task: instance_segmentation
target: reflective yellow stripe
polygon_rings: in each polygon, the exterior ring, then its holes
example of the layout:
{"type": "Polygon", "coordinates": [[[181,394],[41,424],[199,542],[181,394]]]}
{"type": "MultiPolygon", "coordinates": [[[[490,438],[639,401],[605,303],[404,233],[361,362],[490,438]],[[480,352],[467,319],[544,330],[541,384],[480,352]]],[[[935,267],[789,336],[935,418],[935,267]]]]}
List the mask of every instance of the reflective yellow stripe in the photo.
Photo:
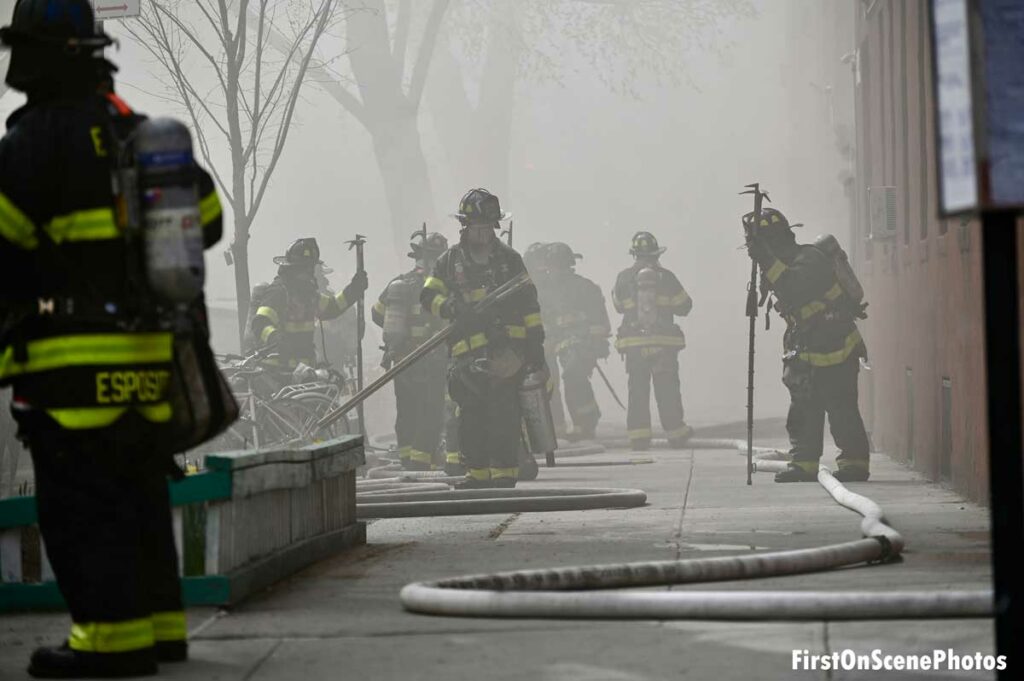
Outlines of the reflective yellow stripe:
{"type": "Polygon", "coordinates": [[[636,307],[636,301],[633,299],[627,299],[623,301],[622,300],[621,305],[622,309],[627,310],[632,309],[636,307]]]}
{"type": "Polygon", "coordinates": [[[526,328],[522,326],[506,325],[506,330],[507,334],[510,338],[525,339],[527,333],[526,328]]]}
{"type": "Polygon", "coordinates": [[[484,299],[487,295],[487,288],[478,288],[463,292],[463,299],[467,302],[477,302],[484,299]]]}
{"type": "Polygon", "coordinates": [[[791,461],[790,464],[799,468],[808,473],[816,474],[819,470],[819,462],[815,461],[791,461]]]}
{"type": "Polygon", "coordinates": [[[689,295],[685,291],[681,291],[670,299],[670,303],[674,306],[679,306],[684,304],[690,301],[689,295]]]}
{"type": "Polygon", "coordinates": [[[68,641],[70,649],[83,652],[110,653],[128,652],[148,648],[154,646],[154,636],[153,625],[149,618],[115,622],[73,623],[68,641]]]}
{"type": "Polygon", "coordinates": [[[379,301],[374,304],[373,309],[377,313],[382,315],[386,313],[386,308],[383,303],[379,301]]]}
{"type": "Polygon", "coordinates": [[[450,451],[446,453],[446,462],[452,464],[461,464],[461,459],[459,452],[450,452],[450,451]]]}
{"type": "Polygon", "coordinates": [[[432,276],[429,276],[424,283],[424,287],[430,289],[434,290],[443,295],[447,296],[449,292],[447,287],[443,280],[432,276]]]}
{"type": "Polygon", "coordinates": [[[134,408],[147,420],[153,423],[165,423],[171,420],[173,413],[173,407],[168,401],[156,404],[148,405],[139,405],[134,408]]]}
{"type": "Polygon", "coordinates": [[[120,238],[120,231],[116,223],[113,210],[109,207],[89,210],[78,211],[53,218],[44,228],[55,243],[86,241],[94,241],[120,238]]]}
{"type": "Polygon", "coordinates": [[[666,431],[666,438],[673,439],[685,437],[692,435],[693,429],[687,425],[682,426],[671,430],[666,431]]]}
{"type": "Polygon", "coordinates": [[[172,361],[172,335],[168,333],[146,333],[126,334],[86,334],[48,338],[27,342],[28,362],[21,363],[14,360],[14,347],[6,347],[0,359],[0,378],[8,378],[13,376],[75,366],[86,366],[112,364],[152,364],[172,361]]]}
{"type": "Polygon", "coordinates": [[[124,407],[94,407],[90,408],[47,409],[47,414],[62,427],[69,430],[80,430],[106,427],[114,423],[128,410],[124,407]]]}
{"type": "Polygon", "coordinates": [[[623,337],[615,341],[615,345],[616,349],[623,349],[637,347],[645,347],[652,346],[685,348],[685,338],[678,336],[655,335],[653,336],[623,337]]]}
{"type": "Polygon", "coordinates": [[[596,336],[607,337],[611,332],[610,328],[605,326],[595,325],[590,327],[590,334],[596,336]]]}
{"type": "Polygon", "coordinates": [[[202,226],[206,226],[222,215],[222,207],[216,191],[214,190],[204,198],[200,200],[199,209],[200,207],[200,220],[202,226]]]}
{"type": "Polygon", "coordinates": [[[527,329],[542,326],[542,318],[540,313],[532,313],[524,316],[524,324],[527,329]]]}
{"type": "Polygon", "coordinates": [[[440,294],[436,295],[431,303],[431,313],[435,316],[440,316],[440,309],[443,304],[447,301],[448,297],[443,295],[440,294]]]}
{"type": "Polygon", "coordinates": [[[340,307],[344,310],[351,306],[351,303],[345,298],[344,291],[340,291],[334,298],[340,307]]]}
{"type": "Polygon", "coordinates": [[[152,623],[154,638],[157,641],[183,641],[187,639],[187,631],[186,616],[184,611],[155,612],[150,618],[152,623]]]}
{"type": "Polygon", "coordinates": [[[628,438],[632,440],[641,439],[650,439],[652,436],[652,432],[651,428],[641,428],[627,431],[628,438]]]}
{"type": "Polygon", "coordinates": [[[321,313],[325,312],[330,305],[334,299],[330,295],[320,294],[318,300],[318,311],[321,313]]]}
{"type": "MultiPolygon", "coordinates": [[[[47,409],[46,413],[63,428],[70,430],[85,430],[106,427],[116,422],[129,408],[123,407],[84,407],[80,408],[47,409]]],[[[168,401],[155,404],[134,406],[134,408],[143,418],[152,423],[165,423],[171,420],[173,413],[173,407],[168,401]]]]}
{"type": "Polygon", "coordinates": [[[429,327],[425,326],[412,326],[411,329],[411,337],[415,338],[419,338],[426,337],[429,333],[429,327]]]}
{"type": "Polygon", "coordinates": [[[430,463],[432,459],[432,454],[414,448],[410,448],[409,458],[413,461],[424,463],[430,463]]]}
{"type": "Polygon", "coordinates": [[[818,353],[804,352],[799,354],[799,359],[817,367],[824,367],[837,365],[842,363],[847,360],[853,351],[862,341],[859,331],[855,330],[845,338],[844,348],[828,353],[818,353]]]}
{"type": "Polygon", "coordinates": [[[482,469],[478,468],[469,468],[467,471],[467,477],[476,480],[490,480],[491,476],[491,470],[486,468],[482,469]]]}
{"type": "Polygon", "coordinates": [[[491,479],[513,478],[517,478],[519,469],[515,466],[510,468],[490,468],[490,475],[491,479]]]}
{"type": "Polygon", "coordinates": [[[17,246],[30,250],[35,249],[38,245],[38,240],[35,234],[35,226],[25,214],[0,191],[0,236],[17,246]]]}
{"type": "Polygon", "coordinates": [[[474,349],[487,345],[487,336],[483,333],[478,333],[470,337],[468,343],[466,340],[462,340],[453,345],[451,353],[453,356],[457,356],[474,349]]]}
{"type": "Polygon", "coordinates": [[[869,470],[869,459],[855,460],[837,458],[836,463],[839,470],[847,470],[851,469],[864,470],[869,470]]]}
{"type": "MultiPolygon", "coordinates": [[[[803,306],[800,310],[800,316],[802,320],[806,320],[818,313],[827,309],[828,304],[819,300],[820,301],[813,301],[803,306]]],[[[827,301],[834,301],[842,295],[842,289],[837,282],[833,287],[826,292],[824,296],[827,301]]]]}
{"type": "Polygon", "coordinates": [[[411,446],[401,446],[398,450],[400,459],[409,459],[412,450],[411,446]]]}
{"type": "Polygon", "coordinates": [[[800,316],[802,320],[806,320],[818,313],[826,309],[826,304],[821,301],[813,301],[805,305],[800,310],[800,316]]]}
{"type": "Polygon", "coordinates": [[[277,331],[276,326],[268,325],[261,331],[260,338],[262,343],[267,343],[272,334],[277,331]]]}
{"type": "Polygon", "coordinates": [[[766,271],[766,276],[770,283],[775,283],[782,274],[784,272],[788,269],[784,263],[776,259],[772,266],[766,271]]]}
{"type": "Polygon", "coordinates": [[[277,325],[280,323],[279,315],[273,308],[264,306],[257,309],[256,316],[264,317],[272,322],[272,324],[277,325]]]}

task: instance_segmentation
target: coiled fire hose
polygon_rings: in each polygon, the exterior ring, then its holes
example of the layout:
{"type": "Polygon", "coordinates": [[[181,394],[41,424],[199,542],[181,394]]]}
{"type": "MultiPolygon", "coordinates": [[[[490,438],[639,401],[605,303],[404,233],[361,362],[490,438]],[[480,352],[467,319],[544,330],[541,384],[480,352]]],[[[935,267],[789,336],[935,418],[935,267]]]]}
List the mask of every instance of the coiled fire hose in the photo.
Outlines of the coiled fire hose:
{"type": "MultiPolygon", "coordinates": [[[[785,620],[986,617],[993,613],[992,590],[863,592],[859,591],[750,591],[592,592],[596,590],[674,585],[802,574],[862,563],[872,564],[895,559],[903,549],[903,537],[885,523],[881,508],[871,500],[849,491],[823,467],[817,479],[838,503],[861,514],[862,539],[814,548],[726,557],[617,564],[520,571],[459,577],[408,585],[400,592],[401,603],[409,611],[434,615],[514,618],[785,620]]],[[[782,462],[762,462],[763,471],[782,462]]]]}

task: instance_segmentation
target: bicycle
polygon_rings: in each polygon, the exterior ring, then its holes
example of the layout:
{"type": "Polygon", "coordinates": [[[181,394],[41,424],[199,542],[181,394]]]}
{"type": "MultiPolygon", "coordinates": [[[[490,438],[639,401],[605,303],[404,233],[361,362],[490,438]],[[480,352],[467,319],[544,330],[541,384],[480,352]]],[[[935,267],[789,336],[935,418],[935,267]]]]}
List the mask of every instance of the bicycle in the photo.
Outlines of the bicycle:
{"type": "Polygon", "coordinates": [[[266,364],[275,355],[275,349],[271,347],[258,350],[246,356],[228,354],[216,356],[222,364],[221,369],[229,383],[240,408],[240,418],[218,440],[218,445],[234,448],[267,448],[326,440],[355,431],[347,416],[328,426],[317,427],[321,417],[340,402],[348,381],[342,373],[328,367],[316,369],[303,365],[290,375],[266,364]],[[281,387],[282,380],[288,383],[281,387]]]}

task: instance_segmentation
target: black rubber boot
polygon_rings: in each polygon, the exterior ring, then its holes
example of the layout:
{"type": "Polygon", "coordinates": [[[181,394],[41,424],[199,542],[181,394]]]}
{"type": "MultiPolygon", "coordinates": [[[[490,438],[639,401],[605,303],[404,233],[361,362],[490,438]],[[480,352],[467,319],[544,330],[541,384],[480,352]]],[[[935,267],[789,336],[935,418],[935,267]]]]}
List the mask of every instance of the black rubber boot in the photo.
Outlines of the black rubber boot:
{"type": "Polygon", "coordinates": [[[188,661],[188,645],[186,641],[157,641],[155,645],[156,658],[159,663],[171,663],[188,661]]]}
{"type": "Polygon", "coordinates": [[[402,469],[408,471],[429,471],[433,468],[430,463],[411,460],[407,459],[402,461],[402,469]]]}
{"type": "Polygon", "coordinates": [[[460,463],[446,462],[444,466],[444,471],[446,475],[453,477],[460,477],[465,475],[466,469],[464,465],[460,463]]]}
{"type": "Polygon", "coordinates": [[[494,488],[516,488],[517,478],[499,478],[497,479],[492,479],[490,487],[494,488]]]}
{"type": "Polygon", "coordinates": [[[154,675],[158,672],[156,654],[154,648],[148,648],[122,653],[94,653],[72,650],[66,642],[58,647],[43,647],[36,649],[33,653],[27,670],[30,676],[37,678],[118,678],[154,675]]]}
{"type": "Polygon", "coordinates": [[[868,469],[857,466],[841,468],[832,473],[834,478],[840,482],[856,482],[867,481],[870,475],[868,469]]]}
{"type": "Polygon", "coordinates": [[[482,489],[488,489],[493,487],[491,479],[483,480],[467,477],[463,480],[453,484],[453,487],[457,490],[482,489]]]}
{"type": "Polygon", "coordinates": [[[809,472],[797,465],[789,464],[786,470],[776,473],[773,480],[778,483],[799,482],[817,482],[817,473],[813,473],[809,472]]]}

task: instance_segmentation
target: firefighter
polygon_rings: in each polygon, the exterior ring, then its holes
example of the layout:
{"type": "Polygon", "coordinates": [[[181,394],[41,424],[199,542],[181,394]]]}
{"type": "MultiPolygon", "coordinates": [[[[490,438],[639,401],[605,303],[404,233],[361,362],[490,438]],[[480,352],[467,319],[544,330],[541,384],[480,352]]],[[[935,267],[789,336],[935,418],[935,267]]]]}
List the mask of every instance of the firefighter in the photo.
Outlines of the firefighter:
{"type": "Polygon", "coordinates": [[[256,311],[252,319],[251,330],[260,347],[276,347],[277,357],[266,362],[284,371],[292,371],[301,363],[314,368],[317,364],[314,335],[316,321],[336,319],[357,302],[368,287],[366,272],[355,272],[350,282],[339,294],[332,296],[321,292],[315,274],[316,267],[322,265],[318,244],[314,238],[302,238],[293,242],[284,255],[273,258],[279,267],[277,275],[259,298],[251,302],[256,311]]]}
{"type": "MultiPolygon", "coordinates": [[[[396,413],[395,429],[402,466],[407,470],[430,470],[444,465],[439,457],[445,407],[447,354],[443,348],[437,348],[395,379],[396,413]]],[[[448,249],[447,239],[439,233],[418,233],[408,256],[415,259],[415,268],[393,279],[380,295],[371,312],[372,320],[384,330],[385,369],[416,348],[444,326],[441,321],[422,309],[418,297],[438,257],[448,249]]],[[[459,463],[456,452],[455,464],[459,463]]]]}
{"type": "MultiPolygon", "coordinates": [[[[160,286],[160,265],[143,254],[142,243],[125,237],[128,227],[139,228],[146,247],[158,248],[147,240],[159,226],[132,221],[116,207],[144,205],[113,179],[123,177],[144,139],[137,135],[145,119],[112,92],[114,66],[100,55],[113,40],[96,28],[89,0],[18,0],[10,25],[0,29],[0,43],[11,52],[6,84],[27,95],[27,104],[12,114],[0,146],[0,385],[12,387],[12,413],[33,458],[39,526],[53,570],[73,623],[63,645],[37,648],[27,671],[37,678],[106,677],[156,674],[158,663],[187,659],[186,631],[167,485],[174,454],[211,438],[238,414],[230,395],[209,398],[219,423],[215,429],[198,428],[189,416],[197,405],[182,385],[192,380],[224,390],[208,344],[200,264],[173,291],[160,286]],[[186,346],[201,362],[199,371],[182,370],[173,357],[186,346]]],[[[196,203],[172,209],[203,233],[181,231],[173,238],[210,248],[222,235],[221,207],[210,176],[184,153],[169,160],[191,169],[173,182],[174,188],[197,186],[196,203]]]]}
{"type": "Polygon", "coordinates": [[[762,280],[776,297],[775,307],[788,323],[784,336],[783,381],[790,392],[791,402],[786,423],[791,445],[791,461],[786,470],[775,474],[776,482],[816,481],[819,462],[823,452],[824,420],[827,413],[831,433],[840,450],[835,477],[841,481],[863,481],[869,478],[869,442],[858,406],[858,385],[859,359],[866,356],[866,348],[854,320],[866,317],[858,295],[849,292],[860,287],[851,270],[844,271],[836,267],[832,256],[818,245],[798,244],[788,221],[780,211],[770,208],[763,210],[758,225],[753,225],[753,213],[744,216],[748,253],[759,265],[763,274],[762,280]]]}
{"type": "Polygon", "coordinates": [[[576,260],[582,257],[564,243],[557,242],[547,245],[545,258],[554,296],[551,306],[543,305],[546,317],[545,328],[554,352],[561,366],[566,405],[573,422],[573,429],[566,435],[569,440],[593,439],[600,414],[590,380],[599,359],[608,357],[611,329],[604,298],[599,286],[574,271],[576,260]]]}
{"type": "Polygon", "coordinates": [[[627,415],[628,437],[634,450],[645,450],[649,448],[652,436],[650,405],[650,388],[653,383],[661,424],[671,447],[681,447],[692,435],[692,428],[685,423],[680,388],[678,353],[685,347],[685,336],[673,317],[688,315],[692,308],[692,300],[675,275],[660,265],[659,258],[665,251],[650,232],[640,231],[633,236],[630,253],[635,259],[633,266],[619,273],[612,295],[614,308],[624,316],[614,346],[625,359],[629,393],[627,415]]]}
{"type": "MultiPolygon", "coordinates": [[[[539,303],[542,311],[542,317],[549,314],[556,293],[551,284],[551,279],[547,261],[547,251],[549,244],[536,242],[527,247],[523,254],[523,261],[537,290],[539,303]]],[[[564,438],[567,434],[565,415],[562,399],[561,382],[556,355],[550,337],[545,337],[545,361],[549,370],[548,389],[552,416],[557,436],[564,438]]],[[[550,325],[546,321],[545,328],[550,325]]]]}
{"type": "Polygon", "coordinates": [[[439,258],[421,293],[421,304],[436,315],[457,325],[457,330],[450,339],[449,393],[460,409],[459,441],[467,471],[460,488],[512,487],[516,485],[522,436],[519,385],[523,376],[534,371],[546,371],[543,346],[544,334],[535,287],[527,285],[512,296],[483,313],[475,313],[471,307],[492,291],[525,271],[521,256],[497,237],[499,222],[510,217],[500,209],[499,198],[484,189],[472,189],[462,199],[456,217],[461,224],[460,241],[439,258]]]}

